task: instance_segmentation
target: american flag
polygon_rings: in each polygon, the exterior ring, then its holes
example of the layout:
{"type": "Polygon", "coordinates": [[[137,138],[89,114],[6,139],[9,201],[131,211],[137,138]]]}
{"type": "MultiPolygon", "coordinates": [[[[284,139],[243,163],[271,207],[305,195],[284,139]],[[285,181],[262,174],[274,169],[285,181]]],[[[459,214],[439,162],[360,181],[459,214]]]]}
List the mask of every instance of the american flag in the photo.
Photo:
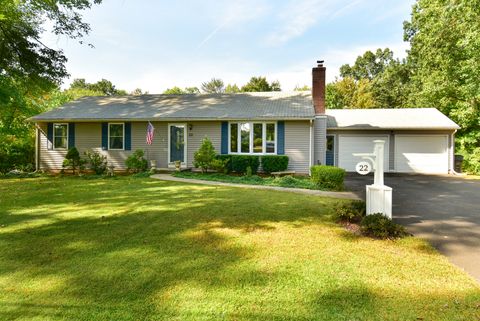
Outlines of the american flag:
{"type": "Polygon", "coordinates": [[[153,141],[154,135],[154,131],[155,129],[153,125],[149,122],[148,123],[146,137],[146,143],[149,145],[151,145],[153,141]]]}

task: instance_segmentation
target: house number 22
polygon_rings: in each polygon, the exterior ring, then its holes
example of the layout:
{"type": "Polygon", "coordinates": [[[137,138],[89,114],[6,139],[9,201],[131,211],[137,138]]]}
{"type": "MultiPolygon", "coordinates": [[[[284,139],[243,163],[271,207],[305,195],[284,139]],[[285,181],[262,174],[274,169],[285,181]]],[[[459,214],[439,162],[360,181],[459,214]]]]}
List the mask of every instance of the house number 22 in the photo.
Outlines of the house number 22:
{"type": "Polygon", "coordinates": [[[363,161],[356,164],[356,172],[361,175],[366,175],[370,173],[371,171],[371,167],[370,163],[363,161]]]}

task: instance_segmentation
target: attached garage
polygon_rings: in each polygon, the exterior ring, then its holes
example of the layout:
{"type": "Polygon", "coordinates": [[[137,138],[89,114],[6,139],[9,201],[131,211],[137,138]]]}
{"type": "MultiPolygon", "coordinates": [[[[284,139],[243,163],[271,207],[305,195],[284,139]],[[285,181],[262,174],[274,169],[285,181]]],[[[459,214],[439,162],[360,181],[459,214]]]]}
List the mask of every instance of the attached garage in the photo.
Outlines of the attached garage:
{"type": "Polygon", "coordinates": [[[355,167],[358,162],[362,160],[359,156],[354,156],[354,154],[359,153],[369,153],[373,152],[373,145],[375,140],[385,140],[385,147],[384,164],[389,164],[389,135],[346,135],[342,134],[338,136],[338,167],[344,168],[347,171],[355,171],[355,167]]]}
{"type": "Polygon", "coordinates": [[[422,108],[420,109],[361,109],[327,110],[327,140],[334,140],[334,165],[343,168],[347,171],[355,172],[355,165],[362,159],[353,155],[359,153],[373,153],[374,140],[385,140],[385,153],[384,157],[385,171],[403,173],[446,174],[453,170],[454,134],[459,127],[451,120],[436,109],[432,108],[422,108]]]}
{"type": "Polygon", "coordinates": [[[447,174],[449,171],[449,160],[448,135],[395,135],[395,158],[394,167],[396,172],[415,173],[442,174],[447,174]]]}

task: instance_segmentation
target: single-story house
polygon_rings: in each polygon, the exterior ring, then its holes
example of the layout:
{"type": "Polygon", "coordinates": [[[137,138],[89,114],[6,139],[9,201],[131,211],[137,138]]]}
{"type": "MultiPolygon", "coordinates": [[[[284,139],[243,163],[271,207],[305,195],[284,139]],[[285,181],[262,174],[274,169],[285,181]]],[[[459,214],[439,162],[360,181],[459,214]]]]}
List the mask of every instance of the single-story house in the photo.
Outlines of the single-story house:
{"type": "Polygon", "coordinates": [[[289,159],[289,170],[307,174],[313,164],[324,164],[337,166],[353,172],[359,159],[353,154],[373,152],[373,141],[377,139],[386,140],[385,156],[386,171],[445,174],[453,171],[454,136],[458,126],[435,108],[398,109],[351,109],[337,110],[325,108],[325,67],[321,64],[312,69],[312,92],[279,92],[222,94],[160,95],[85,97],[29,119],[36,124],[36,168],[43,170],[60,170],[68,148],[75,146],[82,153],[87,150],[95,150],[107,156],[107,160],[118,170],[125,169],[125,160],[134,150],[143,149],[150,160],[156,160],[157,168],[173,167],[176,160],[180,160],[183,167],[192,167],[193,156],[205,136],[209,137],[218,153],[226,154],[273,155],[287,155],[289,159]],[[151,145],[146,144],[146,132],[149,121],[155,128],[155,135],[151,145]]]}

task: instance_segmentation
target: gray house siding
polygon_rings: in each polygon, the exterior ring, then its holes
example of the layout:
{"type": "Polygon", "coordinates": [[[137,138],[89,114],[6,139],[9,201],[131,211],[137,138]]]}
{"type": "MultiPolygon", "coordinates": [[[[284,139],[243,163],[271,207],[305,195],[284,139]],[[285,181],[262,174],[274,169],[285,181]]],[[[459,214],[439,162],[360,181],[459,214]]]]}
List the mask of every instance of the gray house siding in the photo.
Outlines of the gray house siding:
{"type": "Polygon", "coordinates": [[[297,173],[308,174],[310,165],[310,132],[311,134],[310,125],[310,121],[285,121],[285,153],[289,158],[289,164],[288,169],[296,171],[297,173]]]}
{"type": "MultiPolygon", "coordinates": [[[[155,137],[152,145],[148,146],[145,141],[146,135],[147,122],[131,122],[131,150],[102,150],[101,122],[76,122],[75,127],[75,145],[82,156],[86,150],[96,151],[106,156],[109,164],[114,166],[116,170],[126,170],[125,161],[137,148],[146,151],[146,158],[156,160],[158,168],[165,168],[169,167],[168,160],[168,122],[151,122],[155,128],[155,137]]],[[[289,169],[301,173],[308,173],[311,153],[309,148],[310,138],[310,121],[285,121],[285,155],[289,156],[289,169]]],[[[217,152],[220,153],[221,137],[221,121],[196,121],[186,123],[186,128],[187,150],[187,166],[192,168],[194,154],[200,146],[202,139],[207,136],[212,142],[217,152]]],[[[67,151],[48,149],[47,128],[47,123],[39,123],[39,168],[43,170],[60,170],[67,151]]],[[[177,124],[181,122],[171,122],[177,124]]]]}
{"type": "Polygon", "coordinates": [[[314,151],[313,164],[325,164],[326,162],[325,156],[326,150],[326,131],[327,121],[326,117],[322,116],[317,116],[314,121],[314,151]]]}
{"type": "MultiPolygon", "coordinates": [[[[388,169],[391,173],[395,171],[395,135],[448,135],[448,139],[449,155],[454,155],[453,154],[453,138],[454,130],[385,130],[340,130],[337,129],[333,130],[327,130],[327,135],[335,135],[335,164],[338,164],[338,135],[346,134],[351,135],[389,135],[389,164],[388,169]]],[[[452,162],[452,156],[449,159],[449,168],[452,168],[453,160],[452,162]]]]}
{"type": "Polygon", "coordinates": [[[204,137],[208,137],[211,141],[217,153],[221,152],[221,121],[208,121],[204,122],[189,122],[187,127],[192,127],[187,129],[187,159],[188,167],[193,167],[194,154],[199,148],[204,137]]]}

